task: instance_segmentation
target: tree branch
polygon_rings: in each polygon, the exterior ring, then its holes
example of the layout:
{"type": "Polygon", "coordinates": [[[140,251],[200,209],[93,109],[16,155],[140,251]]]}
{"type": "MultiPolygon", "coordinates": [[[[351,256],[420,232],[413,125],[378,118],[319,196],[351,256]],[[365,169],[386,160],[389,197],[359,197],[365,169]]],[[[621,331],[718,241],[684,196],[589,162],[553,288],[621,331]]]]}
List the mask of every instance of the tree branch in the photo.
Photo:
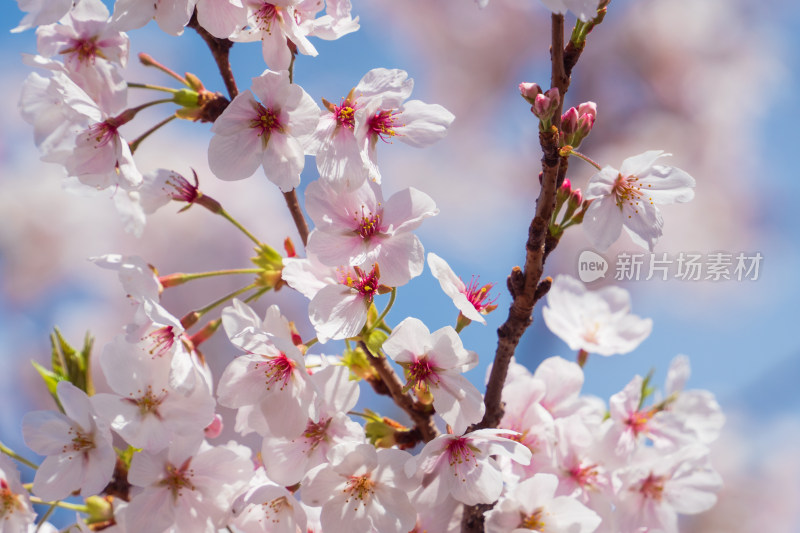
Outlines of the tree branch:
{"type": "Polygon", "coordinates": [[[229,40],[215,37],[199,25],[196,10],[192,16],[187,26],[194,29],[207,44],[214,58],[230,98],[232,101],[239,93],[230,64],[229,57],[229,52],[234,43],[229,40]]]}
{"type": "Polygon", "coordinates": [[[286,204],[291,214],[304,246],[307,245],[309,230],[308,224],[300,206],[296,192],[296,189],[292,189],[291,191],[283,193],[286,204]]]}

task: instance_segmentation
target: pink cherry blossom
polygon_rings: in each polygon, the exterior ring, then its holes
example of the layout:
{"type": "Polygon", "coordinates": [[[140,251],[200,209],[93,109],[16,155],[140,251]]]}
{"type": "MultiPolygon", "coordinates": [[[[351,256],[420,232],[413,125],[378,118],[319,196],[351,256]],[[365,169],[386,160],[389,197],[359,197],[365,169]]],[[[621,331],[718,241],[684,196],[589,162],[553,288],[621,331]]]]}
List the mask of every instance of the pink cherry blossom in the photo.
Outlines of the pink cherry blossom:
{"type": "Polygon", "coordinates": [[[196,6],[197,17],[198,23],[212,35],[219,38],[228,38],[235,34],[237,30],[245,26],[247,22],[247,11],[241,0],[198,0],[196,6]]]}
{"type": "Polygon", "coordinates": [[[406,533],[414,527],[416,512],[409,501],[408,494],[417,483],[414,475],[405,473],[404,466],[412,457],[406,452],[395,449],[376,449],[370,444],[340,444],[329,452],[329,462],[312,469],[302,481],[302,499],[308,505],[322,508],[320,520],[325,533],[375,532],[386,533],[406,533]]]}
{"type": "Polygon", "coordinates": [[[591,178],[586,189],[585,199],[594,199],[585,214],[583,226],[595,247],[602,251],[606,249],[617,240],[623,226],[636,244],[653,251],[655,244],[662,234],[663,219],[656,205],[690,201],[694,196],[695,179],[681,169],[655,164],[659,158],[669,155],[659,150],[645,152],[624,160],[619,170],[606,166],[591,178]]]}
{"type": "Polygon", "coordinates": [[[22,485],[19,472],[15,464],[5,455],[0,455],[0,533],[15,533],[28,531],[29,527],[33,526],[36,515],[32,507],[27,491],[22,485]]]}
{"type": "Polygon", "coordinates": [[[552,474],[540,473],[518,484],[500,499],[492,510],[486,514],[486,533],[509,533],[533,530],[545,533],[591,533],[595,531],[602,520],[596,513],[577,501],[567,496],[555,496],[558,485],[558,478],[552,474]]]}
{"type": "Polygon", "coordinates": [[[425,397],[430,395],[436,412],[451,426],[456,434],[462,434],[470,424],[479,422],[483,416],[485,408],[481,393],[461,374],[478,364],[478,354],[464,348],[460,338],[453,328],[448,326],[431,333],[421,321],[410,316],[396,326],[387,340],[383,343],[383,350],[388,356],[404,368],[407,381],[406,387],[425,397]]]}
{"type": "Polygon", "coordinates": [[[318,0],[303,0],[295,9],[295,16],[301,30],[305,35],[317,37],[326,40],[334,40],[359,29],[358,17],[352,18],[351,13],[352,6],[350,0],[326,0],[325,4],[326,14],[317,18],[316,16],[322,8],[322,3],[318,0]]]}
{"type": "Polygon", "coordinates": [[[433,253],[429,253],[427,263],[433,275],[439,282],[442,289],[452,300],[463,316],[470,320],[486,324],[485,320],[482,315],[488,314],[497,307],[494,303],[497,298],[491,299],[489,292],[494,284],[487,284],[480,287],[474,276],[469,285],[465,284],[461,278],[457,276],[444,259],[433,253]]]}
{"type": "Polygon", "coordinates": [[[260,469],[251,482],[251,488],[237,498],[232,507],[234,518],[232,522],[240,533],[261,533],[268,531],[275,533],[294,533],[307,531],[307,519],[303,508],[292,493],[285,488],[269,481],[260,469]]]}
{"type": "Polygon", "coordinates": [[[27,413],[23,420],[23,436],[28,447],[35,452],[47,456],[36,472],[33,489],[36,495],[47,501],[63,500],[74,491],[79,491],[85,497],[95,495],[104,489],[111,479],[116,461],[116,454],[112,445],[110,428],[100,419],[85,393],[67,381],[60,381],[57,387],[57,394],[65,414],[52,411],[36,411],[27,413]]]}
{"type": "Polygon", "coordinates": [[[431,197],[417,189],[409,188],[396,193],[385,203],[379,185],[368,181],[352,192],[338,192],[322,179],[311,183],[306,190],[306,208],[316,226],[309,237],[308,250],[323,263],[331,266],[344,265],[366,267],[376,263],[380,266],[382,283],[393,287],[402,285],[421,273],[424,267],[424,250],[420,241],[412,232],[427,218],[439,213],[431,197]]]}
{"type": "Polygon", "coordinates": [[[125,31],[139,28],[147,24],[150,20],[154,19],[163,31],[172,35],[182,35],[184,27],[188,24],[198,0],[161,0],[154,2],[135,0],[117,0],[114,6],[114,12],[111,18],[117,27],[125,31]]]}
{"type": "Polygon", "coordinates": [[[547,297],[547,305],[543,310],[543,317],[548,328],[565,342],[574,350],[581,350],[606,356],[627,353],[633,350],[649,335],[652,328],[652,319],[643,319],[630,313],[631,304],[629,292],[621,288],[612,286],[595,291],[588,291],[583,283],[576,279],[565,275],[558,275],[553,283],[547,297]]]}
{"type": "Polygon", "coordinates": [[[298,186],[304,165],[304,153],[297,137],[312,133],[318,121],[319,108],[300,86],[290,83],[288,71],[275,72],[268,70],[254,79],[251,89],[240,93],[214,123],[211,131],[215,134],[210,141],[208,156],[209,166],[216,176],[224,180],[237,180],[249,177],[261,165],[268,178],[286,192],[298,186]]]}
{"type": "Polygon", "coordinates": [[[16,0],[20,10],[26,13],[19,25],[11,30],[12,34],[42,25],[55,23],[69,12],[73,5],[73,0],[16,0]]]}
{"type": "Polygon", "coordinates": [[[407,470],[417,468],[424,478],[417,499],[422,497],[431,502],[442,502],[449,496],[468,505],[495,502],[503,490],[504,475],[493,456],[502,456],[521,464],[530,463],[531,451],[519,442],[506,438],[510,431],[498,429],[482,429],[461,436],[451,435],[441,435],[427,443],[415,461],[407,464],[407,470]]]}

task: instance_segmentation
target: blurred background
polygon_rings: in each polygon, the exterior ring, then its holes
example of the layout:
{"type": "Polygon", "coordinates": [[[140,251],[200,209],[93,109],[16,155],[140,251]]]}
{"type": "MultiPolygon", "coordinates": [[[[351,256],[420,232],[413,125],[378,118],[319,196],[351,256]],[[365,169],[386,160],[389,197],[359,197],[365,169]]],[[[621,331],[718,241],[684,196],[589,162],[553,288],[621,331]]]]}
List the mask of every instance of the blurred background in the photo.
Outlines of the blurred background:
{"type": "MultiPolygon", "coordinates": [[[[794,0],[613,0],[605,21],[589,36],[586,51],[575,69],[565,107],[591,100],[598,104],[598,122],[580,150],[602,165],[618,166],[624,158],[655,148],[675,154],[665,163],[682,168],[698,180],[694,201],[664,208],[665,231],[655,250],[674,258],[680,253],[762,254],[758,279],[709,281],[643,279],[622,284],[632,292],[634,313],[654,319],[653,333],[633,354],[589,358],[584,392],[608,399],[633,377],[655,369],[655,383],[662,383],[670,360],[679,353],[689,355],[694,372],[688,386],[713,391],[729,419],[712,459],[727,483],[714,510],[685,522],[681,531],[717,533],[757,531],[800,532],[800,394],[796,393],[800,372],[800,251],[795,203],[800,189],[796,161],[800,44],[794,24],[800,12],[794,0]]],[[[513,266],[524,262],[524,242],[538,192],[539,159],[537,123],[516,89],[522,80],[549,86],[549,13],[535,0],[494,0],[482,11],[470,0],[352,0],[362,29],[335,42],[313,40],[320,56],[297,58],[294,80],[315,98],[338,102],[372,67],[402,68],[417,81],[412,97],[445,106],[457,116],[445,140],[422,151],[397,143],[378,147],[386,195],[412,185],[432,195],[442,212],[417,230],[425,248],[445,258],[459,275],[496,283],[498,309],[487,317],[487,326],[472,324],[462,334],[466,347],[479,353],[482,364],[468,375],[480,388],[496,345],[496,329],[505,319],[509,302],[504,280],[513,266]]],[[[62,190],[63,169],[39,161],[31,128],[20,119],[17,106],[21,84],[30,71],[19,54],[36,52],[35,33],[9,34],[23,15],[12,1],[0,5],[0,175],[0,353],[0,441],[22,451],[21,418],[26,411],[53,407],[29,361],[49,361],[49,333],[55,325],[76,345],[88,329],[96,336],[96,354],[131,320],[131,309],[114,273],[96,268],[86,258],[109,253],[142,256],[162,274],[247,267],[251,245],[234,228],[199,207],[177,215],[179,205],[169,205],[150,218],[140,240],[125,233],[108,191],[81,197],[62,190]]],[[[206,156],[210,124],[173,122],[144,142],[135,157],[141,171],[167,167],[187,175],[197,169],[202,188],[262,239],[279,249],[286,235],[301,245],[278,190],[261,173],[240,182],[220,182],[209,172],[206,156]]],[[[135,55],[145,51],[178,72],[193,71],[209,89],[225,91],[204,42],[190,29],[180,39],[165,34],[153,23],[132,34],[127,80],[170,85],[171,79],[138,63],[135,55]]],[[[395,323],[413,314],[433,329],[455,323],[457,312],[428,271],[402,289],[388,320],[395,323]]],[[[165,292],[163,302],[177,317],[247,283],[241,278],[197,281],[165,292]]],[[[517,352],[517,360],[532,369],[546,356],[575,356],[543,326],[540,307],[517,352]]],[[[580,228],[572,228],[547,263],[546,275],[577,274],[577,257],[591,245],[580,228]]],[[[288,288],[262,298],[257,310],[277,302],[306,339],[314,335],[307,319],[307,302],[288,288]]],[[[236,44],[231,55],[240,89],[265,69],[258,44],[236,44]]],[[[203,350],[217,376],[237,352],[220,333],[203,350]]],[[[130,140],[170,113],[157,107],[139,115],[125,135],[130,140]]],[[[577,161],[569,165],[572,185],[583,188],[594,169],[577,161]]],[[[604,257],[641,252],[625,234],[604,257]]],[[[367,395],[361,403],[402,420],[385,401],[367,395]]],[[[314,160],[308,157],[303,183],[316,179],[314,160]]],[[[132,105],[151,99],[151,95],[129,91],[132,105]]],[[[332,355],[342,348],[332,342],[320,349],[332,355]]],[[[590,286],[614,283],[613,275],[590,286]]]]}

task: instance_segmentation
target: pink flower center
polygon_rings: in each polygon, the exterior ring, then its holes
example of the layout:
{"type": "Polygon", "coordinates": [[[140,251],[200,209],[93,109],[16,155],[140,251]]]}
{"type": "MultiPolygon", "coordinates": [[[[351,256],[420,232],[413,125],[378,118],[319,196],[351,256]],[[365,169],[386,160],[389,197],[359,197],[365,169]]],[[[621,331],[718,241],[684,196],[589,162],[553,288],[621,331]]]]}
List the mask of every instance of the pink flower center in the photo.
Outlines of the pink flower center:
{"type": "Polygon", "coordinates": [[[369,473],[359,476],[350,476],[343,491],[347,494],[345,501],[349,503],[351,499],[357,500],[355,508],[358,508],[358,502],[364,503],[374,492],[375,482],[371,480],[371,474],[369,473]]]}
{"type": "MultiPolygon", "coordinates": [[[[619,173],[613,187],[613,192],[616,197],[616,204],[621,211],[626,203],[632,207],[637,214],[640,200],[646,195],[641,189],[640,178],[636,176],[624,176],[619,173]]],[[[649,198],[649,204],[653,204],[652,198],[649,198]]],[[[630,214],[627,218],[631,218],[630,214]]]]}
{"type": "Polygon", "coordinates": [[[544,531],[545,525],[543,518],[544,513],[542,508],[538,508],[529,515],[522,515],[520,523],[517,527],[522,529],[526,529],[536,531],[544,531]]]}
{"type": "Polygon", "coordinates": [[[600,328],[600,322],[594,322],[591,326],[587,326],[582,333],[581,338],[588,343],[596,345],[599,344],[599,339],[598,335],[600,328]]]}
{"type": "Polygon", "coordinates": [[[349,271],[340,277],[340,283],[348,286],[356,290],[363,296],[366,301],[371,303],[378,290],[380,273],[377,265],[373,265],[372,269],[368,274],[359,267],[353,267],[353,272],[349,271]]]}
{"type": "Polygon", "coordinates": [[[375,113],[368,121],[368,126],[372,134],[380,138],[385,142],[389,142],[388,139],[398,134],[395,129],[396,126],[402,126],[398,120],[400,112],[393,110],[382,110],[375,113]]]}
{"type": "Polygon", "coordinates": [[[103,147],[115,140],[118,136],[117,126],[109,121],[103,121],[105,122],[96,123],[89,127],[84,133],[88,142],[91,143],[94,141],[95,148],[103,147]]]}
{"type": "Polygon", "coordinates": [[[474,306],[477,311],[482,313],[485,311],[488,313],[496,308],[494,304],[498,298],[489,299],[489,292],[494,284],[490,283],[480,287],[478,286],[479,278],[473,276],[469,284],[461,291],[467,298],[470,303],[474,306]]]}
{"type": "Polygon", "coordinates": [[[456,437],[458,438],[451,439],[446,448],[445,452],[451,467],[466,465],[466,466],[471,467],[470,463],[473,462],[477,464],[475,453],[476,450],[469,444],[469,439],[462,437],[456,437]]]}
{"type": "Polygon", "coordinates": [[[409,364],[407,368],[408,378],[408,384],[415,388],[423,390],[427,390],[430,385],[438,385],[440,381],[435,369],[431,364],[427,357],[422,357],[409,364]]]}
{"type": "Polygon", "coordinates": [[[382,210],[375,213],[366,209],[364,205],[361,206],[361,219],[355,218],[357,224],[356,232],[364,239],[368,239],[380,231],[382,216],[382,210]]]}
{"type": "Polygon", "coordinates": [[[654,476],[651,472],[646,479],[642,481],[637,490],[645,497],[659,502],[663,496],[665,477],[661,476],[654,476]]]}
{"type": "Polygon", "coordinates": [[[279,17],[279,8],[273,4],[269,3],[263,3],[262,5],[254,14],[257,24],[262,30],[270,34],[272,29],[271,26],[273,21],[279,17]]]}
{"type": "Polygon", "coordinates": [[[271,358],[267,361],[260,362],[256,364],[256,368],[264,372],[266,386],[269,391],[274,383],[280,383],[280,390],[283,390],[289,382],[296,365],[296,363],[281,352],[279,356],[271,358]]]}
{"type": "Polygon", "coordinates": [[[598,474],[597,465],[595,464],[591,464],[586,466],[576,465],[571,468],[568,472],[570,477],[581,487],[592,486],[596,484],[598,474]]]}
{"type": "Polygon", "coordinates": [[[272,108],[266,108],[261,104],[257,104],[257,116],[251,120],[250,124],[251,128],[258,130],[258,135],[264,138],[265,142],[269,140],[270,135],[275,131],[282,133],[285,131],[279,117],[279,111],[272,108]]]}
{"type": "Polygon", "coordinates": [[[306,453],[307,453],[315,449],[320,443],[329,441],[327,431],[331,421],[330,417],[326,419],[323,419],[318,422],[309,421],[303,435],[303,437],[307,446],[306,453]]]}
{"type": "Polygon", "coordinates": [[[262,503],[262,509],[267,520],[274,523],[280,522],[279,516],[284,508],[292,508],[286,497],[282,496],[273,500],[262,503]]]}
{"type": "Polygon", "coordinates": [[[161,357],[169,352],[175,341],[175,334],[172,326],[166,326],[155,330],[148,335],[152,342],[148,351],[154,357],[161,357]]]}
{"type": "Polygon", "coordinates": [[[649,410],[647,411],[637,411],[629,415],[628,419],[625,422],[634,433],[636,435],[643,432],[647,432],[649,422],[655,413],[649,410]]]}
{"type": "Polygon", "coordinates": [[[194,184],[190,183],[182,175],[172,172],[166,182],[166,185],[171,186],[170,196],[173,200],[182,201],[189,203],[193,203],[199,198],[199,184],[196,172],[194,174],[194,184]]]}
{"type": "Polygon", "coordinates": [[[171,491],[174,500],[178,499],[184,489],[196,490],[191,480],[194,474],[194,470],[190,468],[191,456],[179,468],[171,464],[167,464],[166,469],[166,476],[158,485],[167,487],[171,491]]]}
{"type": "Polygon", "coordinates": [[[356,109],[353,103],[346,99],[341,106],[334,106],[334,117],[338,124],[354,131],[355,121],[355,111],[356,109]]]}
{"type": "Polygon", "coordinates": [[[68,431],[68,435],[74,435],[71,439],[71,444],[67,444],[62,447],[62,453],[75,452],[84,453],[95,448],[94,438],[93,434],[84,432],[72,425],[68,431]]]}
{"type": "Polygon", "coordinates": [[[6,519],[17,510],[23,510],[24,508],[22,502],[18,496],[18,495],[12,492],[6,480],[0,478],[0,519],[4,518],[6,519]]]}
{"type": "Polygon", "coordinates": [[[98,51],[97,40],[97,36],[81,39],[70,39],[70,46],[60,51],[59,54],[69,55],[80,63],[88,64],[94,61],[98,55],[103,55],[98,51]]]}
{"type": "Polygon", "coordinates": [[[152,386],[148,385],[143,392],[140,388],[137,392],[138,398],[131,392],[130,397],[125,400],[137,406],[139,410],[139,414],[143,417],[149,414],[154,414],[156,418],[161,419],[161,416],[158,410],[161,405],[168,395],[168,390],[161,388],[161,395],[157,395],[152,391],[152,386]]]}

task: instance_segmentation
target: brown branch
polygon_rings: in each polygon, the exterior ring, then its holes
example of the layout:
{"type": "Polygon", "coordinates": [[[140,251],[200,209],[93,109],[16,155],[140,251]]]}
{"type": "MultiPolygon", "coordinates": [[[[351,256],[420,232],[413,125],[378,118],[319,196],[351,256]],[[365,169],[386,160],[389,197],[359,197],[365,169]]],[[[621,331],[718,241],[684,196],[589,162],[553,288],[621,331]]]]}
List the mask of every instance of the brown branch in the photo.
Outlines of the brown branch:
{"type": "Polygon", "coordinates": [[[215,37],[202,27],[198,23],[196,10],[192,16],[187,26],[194,29],[207,44],[214,58],[228,93],[231,100],[235,98],[239,93],[231,67],[229,59],[229,52],[234,43],[229,40],[215,37]]]}
{"type": "Polygon", "coordinates": [[[399,378],[388,362],[387,357],[375,357],[364,342],[359,340],[359,345],[366,354],[369,361],[388,389],[395,403],[410,416],[424,443],[428,442],[435,438],[439,433],[433,422],[433,412],[431,407],[415,401],[409,393],[403,392],[403,385],[399,378]]]}
{"type": "Polygon", "coordinates": [[[309,232],[308,224],[301,209],[296,192],[296,189],[292,189],[291,191],[283,193],[284,198],[299,233],[304,246],[307,244],[309,232]]]}

